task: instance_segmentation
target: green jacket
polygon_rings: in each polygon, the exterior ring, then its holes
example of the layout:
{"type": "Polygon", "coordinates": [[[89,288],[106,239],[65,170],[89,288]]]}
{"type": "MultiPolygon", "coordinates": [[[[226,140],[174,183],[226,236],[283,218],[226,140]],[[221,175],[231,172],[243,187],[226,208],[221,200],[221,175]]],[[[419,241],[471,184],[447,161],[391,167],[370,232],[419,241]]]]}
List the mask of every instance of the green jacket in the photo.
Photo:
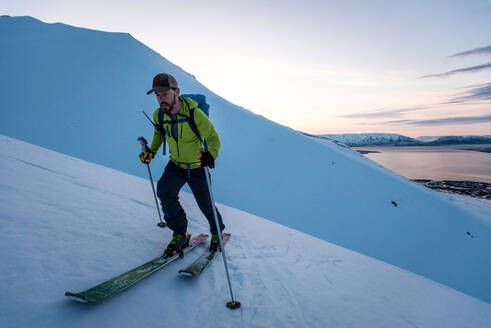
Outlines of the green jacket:
{"type": "MultiPolygon", "coordinates": [[[[197,155],[204,147],[190,127],[188,122],[178,122],[178,136],[177,140],[172,136],[171,129],[171,123],[164,123],[163,126],[165,133],[165,137],[168,143],[171,161],[181,168],[188,169],[198,168],[197,155]]],[[[219,137],[212,123],[203,111],[197,107],[197,102],[190,98],[186,98],[187,101],[182,101],[182,107],[178,115],[178,119],[182,119],[185,116],[190,116],[190,108],[196,108],[194,112],[194,119],[201,138],[206,140],[208,146],[208,150],[216,160],[221,146],[219,137]]],[[[150,148],[154,153],[157,153],[165,138],[156,129],[152,141],[150,148]]],[[[153,114],[153,119],[155,124],[159,124],[158,117],[159,109],[156,109],[153,114]]],[[[165,113],[162,120],[166,121],[170,121],[171,117],[165,113]]]]}

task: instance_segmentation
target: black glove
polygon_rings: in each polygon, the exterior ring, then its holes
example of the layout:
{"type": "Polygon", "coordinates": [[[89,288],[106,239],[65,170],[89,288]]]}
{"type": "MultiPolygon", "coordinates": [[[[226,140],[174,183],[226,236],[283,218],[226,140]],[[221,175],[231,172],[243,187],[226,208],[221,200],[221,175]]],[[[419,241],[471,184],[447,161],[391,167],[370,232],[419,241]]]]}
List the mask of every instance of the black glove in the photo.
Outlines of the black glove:
{"type": "Polygon", "coordinates": [[[147,164],[149,164],[152,159],[154,158],[155,154],[154,152],[149,149],[151,148],[146,147],[146,151],[145,152],[141,152],[139,156],[142,163],[147,164]]]}
{"type": "Polygon", "coordinates": [[[207,151],[199,152],[197,158],[199,163],[201,167],[203,167],[207,166],[211,168],[214,168],[214,158],[209,151],[205,150],[207,151]]]}

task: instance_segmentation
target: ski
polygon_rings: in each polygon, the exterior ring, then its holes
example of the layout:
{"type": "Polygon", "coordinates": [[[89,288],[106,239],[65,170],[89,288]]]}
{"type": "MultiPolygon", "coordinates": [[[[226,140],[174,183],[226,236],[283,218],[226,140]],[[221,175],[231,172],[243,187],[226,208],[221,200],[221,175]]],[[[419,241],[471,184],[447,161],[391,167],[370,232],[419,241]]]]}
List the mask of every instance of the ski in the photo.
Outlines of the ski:
{"type": "Polygon", "coordinates": [[[99,302],[107,299],[121,292],[147,276],[179,258],[184,254],[190,251],[207,239],[209,237],[203,233],[190,239],[189,246],[183,249],[181,253],[176,254],[170,257],[161,256],[154,259],[129,271],[84,291],[77,293],[68,291],[64,294],[79,301],[88,302],[99,302]]]}
{"type": "MultiPolygon", "coordinates": [[[[190,265],[187,268],[179,270],[179,273],[182,275],[192,277],[199,276],[209,265],[213,260],[220,252],[220,250],[214,251],[216,252],[211,253],[207,250],[190,265]]],[[[228,241],[231,235],[227,233],[223,233],[223,246],[228,241]]]]}

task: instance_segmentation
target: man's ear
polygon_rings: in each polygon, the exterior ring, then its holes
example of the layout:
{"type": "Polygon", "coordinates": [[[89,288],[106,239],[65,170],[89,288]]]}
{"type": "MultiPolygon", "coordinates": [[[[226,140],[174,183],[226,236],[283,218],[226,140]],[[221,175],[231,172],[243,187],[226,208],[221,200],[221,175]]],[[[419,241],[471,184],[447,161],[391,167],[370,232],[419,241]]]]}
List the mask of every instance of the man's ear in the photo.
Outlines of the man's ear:
{"type": "Polygon", "coordinates": [[[180,90],[181,89],[177,88],[176,87],[175,92],[177,96],[177,98],[180,94],[180,90]]]}

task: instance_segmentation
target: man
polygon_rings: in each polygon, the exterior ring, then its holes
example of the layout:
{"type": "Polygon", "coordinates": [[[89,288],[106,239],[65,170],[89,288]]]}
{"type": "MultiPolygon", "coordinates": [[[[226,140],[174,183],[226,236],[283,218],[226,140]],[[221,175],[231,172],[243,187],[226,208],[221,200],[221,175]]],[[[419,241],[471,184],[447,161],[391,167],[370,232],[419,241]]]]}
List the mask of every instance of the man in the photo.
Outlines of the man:
{"type": "MultiPolygon", "coordinates": [[[[160,73],[154,77],[152,88],[147,94],[154,92],[160,107],[153,112],[153,119],[156,127],[150,148],[140,154],[140,160],[148,165],[166,139],[170,154],[170,160],[157,184],[157,194],[161,203],[167,225],[174,232],[172,240],[164,251],[167,256],[171,256],[188,246],[190,236],[187,231],[187,222],[186,214],[179,201],[178,194],[185,183],[189,185],[197,202],[199,207],[209,222],[212,237],[210,245],[210,251],[215,251],[219,246],[218,228],[216,226],[204,168],[206,166],[213,168],[221,145],[219,137],[213,125],[204,112],[197,107],[197,102],[190,98],[179,97],[180,91],[176,79],[169,74],[160,73]],[[193,115],[195,128],[193,132],[193,115]]],[[[225,228],[220,214],[217,209],[217,213],[221,231],[225,228]]]]}

